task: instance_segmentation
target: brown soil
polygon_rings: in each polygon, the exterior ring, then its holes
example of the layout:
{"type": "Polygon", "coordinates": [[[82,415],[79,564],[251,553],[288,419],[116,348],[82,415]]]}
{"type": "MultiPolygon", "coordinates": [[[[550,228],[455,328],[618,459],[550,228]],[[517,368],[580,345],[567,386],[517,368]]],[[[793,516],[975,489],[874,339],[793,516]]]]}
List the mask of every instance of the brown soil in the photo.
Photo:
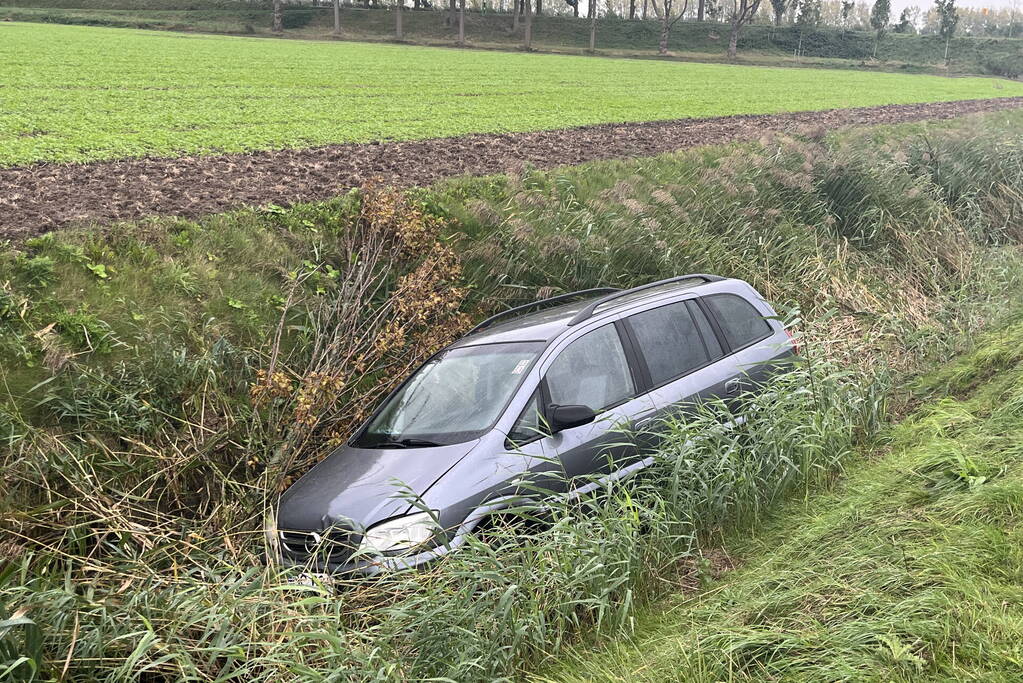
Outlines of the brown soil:
{"type": "Polygon", "coordinates": [[[333,145],[313,149],[269,151],[206,157],[150,158],[80,164],[46,164],[0,169],[0,238],[19,239],[75,224],[135,219],[151,215],[172,215],[190,218],[249,205],[285,204],[333,197],[376,176],[399,186],[422,186],[450,176],[496,174],[524,164],[545,168],[602,159],[650,156],[682,148],[756,138],[768,130],[794,131],[829,130],[839,126],[893,123],[930,119],[942,119],[1023,106],[1023,97],[768,115],[752,115],[642,123],[608,124],[561,130],[513,134],[484,134],[404,142],[333,145]]]}

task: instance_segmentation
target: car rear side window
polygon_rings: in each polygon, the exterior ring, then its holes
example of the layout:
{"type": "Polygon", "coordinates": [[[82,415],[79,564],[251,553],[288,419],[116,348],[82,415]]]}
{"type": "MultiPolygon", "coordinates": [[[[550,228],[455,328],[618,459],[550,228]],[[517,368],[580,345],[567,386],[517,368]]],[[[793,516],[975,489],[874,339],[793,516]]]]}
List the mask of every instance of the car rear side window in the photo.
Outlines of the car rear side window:
{"type": "Polygon", "coordinates": [[[709,362],[710,356],[699,331],[684,302],[663,306],[632,315],[628,319],[634,338],[645,361],[654,387],[661,385],[709,362]]]}
{"type": "Polygon", "coordinates": [[[715,294],[704,298],[721,328],[726,340],[733,350],[741,348],[770,336],[773,330],[768,322],[758,310],[750,303],[741,297],[733,294],[715,294]]]}
{"type": "Polygon", "coordinates": [[[588,333],[568,345],[554,361],[546,375],[551,402],[557,405],[585,405],[598,412],[632,397],[636,391],[620,338],[613,324],[609,324],[588,333]]]}
{"type": "Polygon", "coordinates": [[[700,332],[710,354],[711,360],[716,360],[725,355],[724,351],[718,338],[706,316],[695,300],[692,299],[685,302],[700,332]]]}

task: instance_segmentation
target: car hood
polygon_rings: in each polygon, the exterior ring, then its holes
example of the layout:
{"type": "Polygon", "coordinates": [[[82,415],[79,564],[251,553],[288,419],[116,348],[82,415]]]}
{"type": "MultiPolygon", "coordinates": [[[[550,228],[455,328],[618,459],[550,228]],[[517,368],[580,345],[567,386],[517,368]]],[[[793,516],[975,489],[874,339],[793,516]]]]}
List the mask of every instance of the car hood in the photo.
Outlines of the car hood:
{"type": "Polygon", "coordinates": [[[343,446],[332,453],[291,486],[282,497],[278,509],[277,526],[282,529],[318,531],[327,529],[337,523],[353,525],[356,529],[367,528],[380,521],[406,513],[412,506],[409,501],[409,493],[420,497],[440,478],[471,451],[480,441],[438,447],[398,449],[365,449],[343,446]]]}

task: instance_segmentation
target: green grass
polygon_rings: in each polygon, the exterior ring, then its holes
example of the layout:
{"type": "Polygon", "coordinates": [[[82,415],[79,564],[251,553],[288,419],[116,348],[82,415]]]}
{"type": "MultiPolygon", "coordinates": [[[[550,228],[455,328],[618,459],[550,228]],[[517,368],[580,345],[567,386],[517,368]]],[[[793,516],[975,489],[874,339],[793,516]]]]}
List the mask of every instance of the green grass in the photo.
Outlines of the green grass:
{"type": "Polygon", "coordinates": [[[636,637],[598,650],[577,649],[552,680],[732,681],[779,680],[822,681],[1016,680],[1023,660],[1023,389],[1023,323],[1018,323],[978,341],[976,353],[955,361],[953,375],[986,378],[965,398],[944,393],[967,385],[946,382],[951,372],[944,368],[918,382],[917,387],[931,387],[928,404],[884,437],[885,452],[855,466],[836,492],[792,504],[762,532],[731,534],[724,545],[739,569],[697,591],[645,608],[636,637]]]}
{"type": "Polygon", "coordinates": [[[1023,84],[989,79],[950,79],[901,75],[624,60],[594,60],[577,57],[473,52],[375,44],[282,41],[14,23],[0,25],[0,79],[5,87],[0,126],[0,165],[16,165],[39,161],[79,161],[137,156],[227,152],[357,141],[410,139],[484,132],[538,130],[615,121],[633,121],[1023,95],[1023,84]]]}

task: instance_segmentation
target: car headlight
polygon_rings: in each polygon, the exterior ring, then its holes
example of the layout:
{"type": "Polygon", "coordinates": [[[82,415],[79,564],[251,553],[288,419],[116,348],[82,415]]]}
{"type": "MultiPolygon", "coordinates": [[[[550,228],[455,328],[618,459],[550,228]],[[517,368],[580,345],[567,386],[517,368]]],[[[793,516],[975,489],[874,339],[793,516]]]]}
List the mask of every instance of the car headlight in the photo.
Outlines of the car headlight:
{"type": "Polygon", "coordinates": [[[367,530],[358,549],[359,553],[379,554],[390,552],[408,550],[424,544],[432,538],[439,529],[432,515],[424,512],[396,519],[379,524],[367,530]]]}

